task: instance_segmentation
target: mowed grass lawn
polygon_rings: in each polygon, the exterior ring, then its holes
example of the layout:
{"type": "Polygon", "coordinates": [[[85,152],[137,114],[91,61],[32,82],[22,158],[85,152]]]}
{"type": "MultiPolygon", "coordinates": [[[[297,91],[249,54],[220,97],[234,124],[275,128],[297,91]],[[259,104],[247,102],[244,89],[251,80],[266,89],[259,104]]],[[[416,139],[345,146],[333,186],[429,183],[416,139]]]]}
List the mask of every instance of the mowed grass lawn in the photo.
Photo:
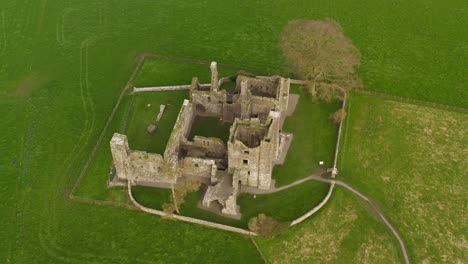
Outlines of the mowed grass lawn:
{"type": "Polygon", "coordinates": [[[377,215],[371,214],[367,204],[353,194],[336,186],[333,195],[328,202],[318,213],[284,233],[272,238],[256,238],[257,243],[267,259],[268,263],[396,263],[403,262],[398,243],[377,215]]]}
{"type": "Polygon", "coordinates": [[[275,166],[273,170],[273,177],[276,182],[276,187],[288,184],[297,180],[308,176],[324,168],[332,167],[338,127],[331,121],[330,116],[341,107],[341,103],[337,101],[329,102],[315,100],[309,95],[305,89],[300,86],[292,85],[290,93],[301,95],[295,110],[292,116],[286,118],[282,131],[294,134],[293,138],[285,160],[284,164],[275,166]],[[324,161],[324,165],[319,165],[319,161],[324,161]]]}
{"type": "MultiPolygon", "coordinates": [[[[242,228],[248,229],[248,223],[251,218],[263,213],[274,218],[279,221],[284,222],[292,221],[310,210],[322,201],[329,189],[329,185],[325,183],[311,181],[295,187],[278,192],[270,194],[254,195],[245,193],[241,193],[238,198],[238,203],[242,216],[240,220],[232,219],[220,216],[206,210],[198,208],[199,201],[201,200],[204,190],[203,188],[196,192],[189,193],[186,197],[185,202],[180,209],[182,215],[189,216],[210,221],[242,228]]],[[[162,205],[169,200],[171,193],[171,189],[163,189],[139,186],[135,186],[132,190],[136,200],[143,205],[155,209],[162,210],[162,205]]]]}
{"type": "Polygon", "coordinates": [[[129,147],[134,150],[140,150],[163,155],[166,145],[174,126],[183,103],[184,99],[188,99],[190,92],[182,90],[183,91],[172,91],[150,92],[136,93],[134,96],[134,103],[131,110],[132,114],[129,121],[126,133],[129,141],[129,147]],[[166,107],[160,120],[157,124],[157,129],[152,133],[148,133],[147,128],[150,124],[156,124],[156,118],[160,110],[160,105],[165,105],[166,107]]]}
{"type": "Polygon", "coordinates": [[[373,198],[382,208],[384,212],[398,229],[406,243],[411,258],[414,263],[464,263],[468,257],[466,214],[468,193],[467,189],[468,153],[468,114],[455,112],[360,95],[352,95],[349,100],[348,109],[339,166],[340,170],[340,178],[373,198]]]}
{"type": "Polygon", "coordinates": [[[221,123],[219,119],[215,117],[205,117],[197,116],[194,121],[189,135],[188,140],[193,140],[194,136],[212,137],[221,139],[226,145],[229,138],[230,129],[231,125],[230,123],[221,123]]]}

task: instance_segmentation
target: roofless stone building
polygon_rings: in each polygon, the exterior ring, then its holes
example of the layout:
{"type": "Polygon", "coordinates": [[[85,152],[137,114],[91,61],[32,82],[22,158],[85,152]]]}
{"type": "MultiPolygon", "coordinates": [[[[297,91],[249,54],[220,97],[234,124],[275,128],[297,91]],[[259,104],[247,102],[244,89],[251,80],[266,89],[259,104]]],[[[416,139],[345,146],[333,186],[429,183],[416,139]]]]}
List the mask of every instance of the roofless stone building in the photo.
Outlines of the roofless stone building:
{"type": "Polygon", "coordinates": [[[132,185],[143,185],[167,188],[184,181],[199,180],[207,186],[201,205],[208,208],[217,202],[221,207],[222,213],[230,215],[240,215],[236,200],[242,186],[268,190],[272,185],[272,169],[280,158],[282,151],[288,151],[283,146],[287,136],[281,130],[288,106],[289,96],[290,80],[279,76],[270,77],[237,75],[218,79],[217,64],[211,62],[211,86],[201,85],[195,76],[192,80],[190,91],[190,100],[184,101],[163,155],[130,149],[126,135],[114,134],[110,144],[117,181],[131,181],[132,185]],[[232,123],[227,143],[217,138],[194,136],[193,140],[188,139],[191,129],[196,117],[216,117],[222,122],[232,123]],[[219,88],[230,83],[236,88],[228,90],[219,88]]]}

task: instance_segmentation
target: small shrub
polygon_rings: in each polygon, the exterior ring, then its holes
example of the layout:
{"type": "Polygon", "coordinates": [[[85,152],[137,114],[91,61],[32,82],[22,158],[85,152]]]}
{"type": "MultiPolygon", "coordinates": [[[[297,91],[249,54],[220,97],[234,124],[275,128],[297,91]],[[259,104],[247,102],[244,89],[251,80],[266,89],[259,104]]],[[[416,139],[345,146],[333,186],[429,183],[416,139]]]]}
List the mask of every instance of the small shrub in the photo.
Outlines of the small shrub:
{"type": "Polygon", "coordinates": [[[163,211],[170,215],[171,214],[179,209],[181,205],[185,202],[185,198],[187,194],[198,190],[201,186],[200,182],[196,181],[194,182],[188,182],[178,186],[174,189],[174,194],[171,193],[170,197],[169,198],[169,202],[162,205],[163,209],[163,211]],[[175,202],[174,200],[175,197],[175,202]]]}
{"type": "Polygon", "coordinates": [[[176,211],[175,204],[172,202],[168,202],[170,203],[164,203],[162,206],[163,211],[167,214],[168,218],[169,217],[174,213],[172,212],[176,211]]]}
{"type": "Polygon", "coordinates": [[[346,113],[341,107],[340,109],[336,111],[336,112],[331,115],[331,120],[332,118],[333,123],[338,124],[340,124],[343,119],[345,118],[346,114],[346,113]]]}
{"type": "Polygon", "coordinates": [[[260,214],[256,217],[254,217],[250,219],[248,224],[249,230],[255,232],[261,236],[266,237],[270,237],[276,235],[285,230],[288,228],[288,223],[284,222],[280,222],[272,218],[267,216],[264,214],[260,214]]]}

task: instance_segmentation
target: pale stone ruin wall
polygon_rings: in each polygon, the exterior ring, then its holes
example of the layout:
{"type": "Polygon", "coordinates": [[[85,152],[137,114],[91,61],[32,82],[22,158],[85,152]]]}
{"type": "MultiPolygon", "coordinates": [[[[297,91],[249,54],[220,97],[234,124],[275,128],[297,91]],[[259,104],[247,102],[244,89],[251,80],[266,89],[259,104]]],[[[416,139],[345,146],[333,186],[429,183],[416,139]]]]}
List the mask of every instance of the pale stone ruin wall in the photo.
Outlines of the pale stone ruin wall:
{"type": "Polygon", "coordinates": [[[191,177],[198,178],[196,177],[202,178],[206,178],[205,183],[210,182],[212,178],[216,176],[217,167],[214,160],[190,157],[187,157],[179,161],[180,171],[181,169],[181,175],[191,177]]]}
{"type": "Polygon", "coordinates": [[[219,169],[226,169],[227,165],[224,161],[227,156],[227,151],[226,147],[224,143],[221,139],[215,138],[208,138],[199,136],[195,136],[192,142],[184,139],[181,144],[179,154],[180,154],[179,158],[191,157],[205,159],[209,159],[213,161],[219,169]]]}
{"type": "Polygon", "coordinates": [[[239,75],[219,80],[215,62],[210,67],[212,74],[210,86],[199,84],[197,77],[193,78],[190,87],[190,100],[184,101],[163,155],[131,150],[125,135],[115,134],[110,143],[117,178],[121,180],[129,180],[132,184],[155,185],[166,187],[176,184],[180,180],[195,178],[208,185],[202,204],[208,207],[214,200],[222,204],[222,212],[226,214],[240,215],[236,200],[242,184],[262,189],[269,189],[272,183],[271,178],[272,169],[279,156],[281,131],[281,127],[288,105],[290,80],[280,77],[264,77],[258,78],[239,75]],[[196,116],[215,117],[224,122],[233,123],[227,145],[221,139],[196,136],[191,140],[187,139],[196,116]],[[228,91],[219,89],[220,84],[234,79],[236,83],[235,89],[228,91]]]}
{"type": "Polygon", "coordinates": [[[158,182],[165,184],[172,184],[176,182],[176,178],[160,154],[150,153],[144,151],[130,150],[128,143],[127,136],[115,133],[112,138],[110,144],[116,175],[118,179],[123,181],[130,180],[135,184],[149,182],[147,183],[158,182]]]}
{"type": "Polygon", "coordinates": [[[241,120],[237,119],[231,129],[231,136],[228,143],[229,168],[233,173],[236,169],[239,173],[239,179],[242,185],[246,185],[263,189],[270,189],[271,185],[271,175],[274,163],[279,157],[279,114],[276,112],[271,112],[266,124],[262,124],[259,119],[241,120]]]}

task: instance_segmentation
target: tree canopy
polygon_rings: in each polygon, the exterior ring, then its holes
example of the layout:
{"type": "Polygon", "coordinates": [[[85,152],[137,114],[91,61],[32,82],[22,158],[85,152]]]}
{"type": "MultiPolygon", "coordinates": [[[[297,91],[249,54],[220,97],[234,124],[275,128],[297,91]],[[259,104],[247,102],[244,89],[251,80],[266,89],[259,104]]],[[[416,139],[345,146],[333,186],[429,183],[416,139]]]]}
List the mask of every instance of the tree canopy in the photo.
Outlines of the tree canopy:
{"type": "Polygon", "coordinates": [[[360,52],[353,44],[351,40],[344,35],[342,27],[336,21],[332,20],[313,21],[307,20],[292,20],[284,28],[280,36],[280,46],[283,53],[288,70],[293,73],[299,78],[306,81],[309,92],[313,95],[318,95],[324,97],[329,97],[337,93],[339,89],[349,90],[355,88],[359,88],[362,84],[356,73],[357,68],[360,66],[360,52]]]}

